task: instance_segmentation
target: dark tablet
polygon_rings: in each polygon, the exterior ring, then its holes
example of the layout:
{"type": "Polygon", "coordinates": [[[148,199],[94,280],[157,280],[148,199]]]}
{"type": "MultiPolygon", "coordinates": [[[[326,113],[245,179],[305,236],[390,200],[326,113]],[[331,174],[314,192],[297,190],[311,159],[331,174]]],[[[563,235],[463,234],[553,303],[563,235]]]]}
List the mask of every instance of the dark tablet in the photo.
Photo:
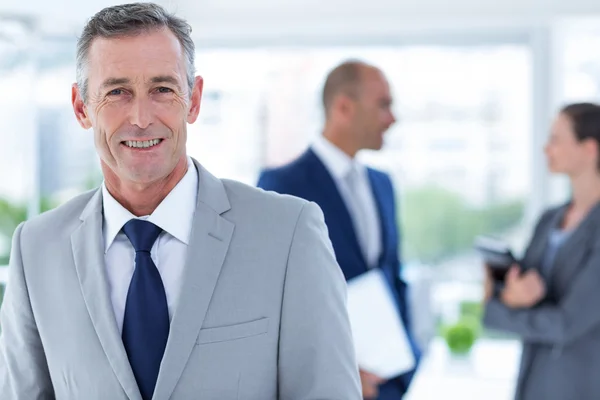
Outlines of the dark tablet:
{"type": "Polygon", "coordinates": [[[509,246],[503,241],[487,236],[478,236],[475,241],[475,248],[481,255],[485,264],[489,266],[491,270],[493,278],[497,281],[504,281],[505,276],[512,265],[518,262],[515,258],[509,246]]]}

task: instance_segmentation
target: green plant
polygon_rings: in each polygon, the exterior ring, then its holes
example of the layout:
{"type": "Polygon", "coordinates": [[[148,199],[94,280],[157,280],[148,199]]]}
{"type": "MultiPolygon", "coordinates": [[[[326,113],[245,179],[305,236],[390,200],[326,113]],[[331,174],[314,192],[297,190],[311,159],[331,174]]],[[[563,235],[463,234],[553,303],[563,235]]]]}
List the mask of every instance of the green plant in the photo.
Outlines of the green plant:
{"type": "Polygon", "coordinates": [[[0,198],[0,235],[10,238],[18,225],[20,223],[26,219],[27,215],[27,208],[26,204],[21,204],[12,202],[6,199],[0,198]]]}
{"type": "MultiPolygon", "coordinates": [[[[516,335],[501,331],[489,329],[484,326],[482,322],[483,318],[484,306],[483,302],[477,301],[462,301],[459,306],[460,320],[468,320],[472,327],[475,328],[477,338],[508,340],[513,340],[519,338],[516,335]]],[[[438,335],[445,338],[446,333],[448,329],[448,325],[446,325],[440,316],[436,321],[436,330],[438,335]]]]}
{"type": "Polygon", "coordinates": [[[456,323],[448,326],[444,330],[444,338],[452,354],[463,355],[469,353],[479,334],[480,329],[477,321],[476,321],[471,318],[464,317],[456,323]]]}
{"type": "Polygon", "coordinates": [[[464,301],[460,303],[460,313],[461,317],[465,317],[470,318],[474,321],[480,321],[483,317],[483,303],[480,301],[464,301]]]}
{"type": "Polygon", "coordinates": [[[475,207],[468,204],[460,193],[456,193],[437,186],[433,185],[409,190],[403,196],[399,216],[403,232],[402,238],[405,249],[403,253],[406,259],[418,260],[424,263],[435,264],[441,260],[472,248],[473,242],[476,236],[482,234],[496,234],[501,233],[515,226],[522,219],[524,208],[524,202],[520,200],[499,202],[493,203],[485,207],[475,207]]]}

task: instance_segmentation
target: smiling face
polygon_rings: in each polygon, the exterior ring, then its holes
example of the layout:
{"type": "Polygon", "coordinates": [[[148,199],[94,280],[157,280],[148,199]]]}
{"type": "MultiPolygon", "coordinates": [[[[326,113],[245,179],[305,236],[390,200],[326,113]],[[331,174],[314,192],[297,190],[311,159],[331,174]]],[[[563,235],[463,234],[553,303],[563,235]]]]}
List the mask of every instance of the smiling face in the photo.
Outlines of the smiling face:
{"type": "Polygon", "coordinates": [[[105,178],[114,181],[113,185],[128,183],[147,185],[170,178],[179,164],[185,171],[186,155],[187,123],[194,123],[198,115],[202,89],[202,79],[197,76],[192,94],[189,92],[186,74],[186,59],[181,45],[174,34],[167,28],[119,38],[96,38],[91,45],[88,56],[88,99],[82,99],[80,89],[74,84],[73,91],[73,105],[80,124],[86,129],[93,128],[96,148],[101,160],[105,178]]]}

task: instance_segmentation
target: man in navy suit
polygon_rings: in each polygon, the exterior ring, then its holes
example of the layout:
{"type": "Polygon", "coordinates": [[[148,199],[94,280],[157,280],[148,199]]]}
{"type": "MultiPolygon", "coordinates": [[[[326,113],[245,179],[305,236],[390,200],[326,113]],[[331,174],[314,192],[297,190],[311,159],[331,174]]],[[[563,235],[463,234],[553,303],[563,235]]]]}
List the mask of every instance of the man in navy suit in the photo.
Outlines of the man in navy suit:
{"type": "MultiPolygon", "coordinates": [[[[330,72],[324,86],[322,99],[326,117],[323,133],[305,153],[288,165],[262,171],[258,185],[264,189],[297,196],[317,203],[323,211],[337,259],[347,280],[354,278],[373,268],[381,268],[385,275],[396,299],[399,313],[407,331],[416,360],[420,359],[420,351],[411,333],[406,284],[399,278],[400,258],[397,218],[393,186],[388,175],[360,164],[354,156],[362,149],[380,150],[383,145],[384,134],[395,121],[391,108],[392,100],[388,83],[382,72],[375,67],[359,61],[352,60],[342,63],[330,72]]],[[[366,371],[361,371],[361,377],[364,399],[399,400],[407,390],[414,370],[387,381],[366,371]]]]}

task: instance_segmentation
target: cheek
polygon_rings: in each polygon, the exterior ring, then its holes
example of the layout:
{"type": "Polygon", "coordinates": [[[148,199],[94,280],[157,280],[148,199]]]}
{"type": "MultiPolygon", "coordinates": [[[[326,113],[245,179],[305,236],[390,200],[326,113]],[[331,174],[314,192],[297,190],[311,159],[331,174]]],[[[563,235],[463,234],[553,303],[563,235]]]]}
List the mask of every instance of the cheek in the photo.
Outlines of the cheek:
{"type": "Polygon", "coordinates": [[[159,121],[173,132],[180,134],[183,129],[184,131],[187,120],[187,110],[186,105],[178,101],[174,100],[170,102],[157,104],[155,108],[155,116],[159,121]]]}
{"type": "Polygon", "coordinates": [[[110,142],[111,137],[118,131],[119,127],[124,126],[127,120],[127,104],[115,103],[113,104],[106,104],[99,109],[94,122],[94,127],[101,141],[110,142]]]}
{"type": "Polygon", "coordinates": [[[570,158],[567,151],[566,153],[563,149],[557,148],[552,152],[550,154],[550,158],[555,165],[559,167],[565,168],[566,167],[570,164],[570,158]]]}
{"type": "Polygon", "coordinates": [[[565,169],[577,168],[585,162],[582,156],[576,149],[563,147],[555,147],[550,154],[552,161],[558,166],[565,169]]]}
{"type": "Polygon", "coordinates": [[[391,115],[389,111],[385,110],[379,110],[375,115],[381,126],[389,123],[391,119],[391,115]]]}

